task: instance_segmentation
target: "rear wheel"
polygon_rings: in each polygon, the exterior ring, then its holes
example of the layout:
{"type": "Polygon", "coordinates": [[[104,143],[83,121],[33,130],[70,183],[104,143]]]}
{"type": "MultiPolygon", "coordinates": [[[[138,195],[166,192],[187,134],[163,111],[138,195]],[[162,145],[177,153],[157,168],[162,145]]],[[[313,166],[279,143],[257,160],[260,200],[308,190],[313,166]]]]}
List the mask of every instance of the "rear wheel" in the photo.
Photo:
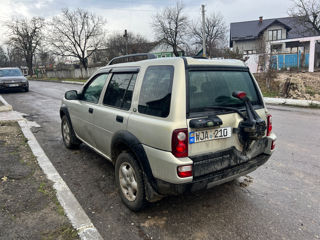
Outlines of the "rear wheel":
{"type": "Polygon", "coordinates": [[[115,168],[116,184],[118,188],[120,196],[123,202],[130,210],[135,211],[139,211],[145,206],[146,202],[144,186],[143,177],[142,171],[138,164],[131,154],[126,152],[122,152],[117,159],[115,168]]]}
{"type": "Polygon", "coordinates": [[[74,149],[79,147],[80,143],[81,143],[76,136],[68,119],[67,116],[63,116],[62,118],[61,125],[61,129],[63,141],[66,147],[70,149],[74,149]]]}

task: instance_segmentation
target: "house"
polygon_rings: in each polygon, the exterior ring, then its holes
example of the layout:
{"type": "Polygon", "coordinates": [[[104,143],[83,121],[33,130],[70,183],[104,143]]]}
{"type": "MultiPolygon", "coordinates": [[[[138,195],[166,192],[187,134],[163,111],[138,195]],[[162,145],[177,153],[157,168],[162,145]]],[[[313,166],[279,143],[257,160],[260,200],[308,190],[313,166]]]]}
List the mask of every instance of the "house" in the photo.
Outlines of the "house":
{"type": "Polygon", "coordinates": [[[320,47],[318,43],[320,36],[316,31],[311,30],[310,26],[302,23],[300,18],[294,17],[289,17],[269,19],[263,19],[263,17],[259,17],[259,19],[251,21],[230,23],[230,47],[235,51],[241,53],[248,58],[247,64],[252,72],[263,71],[270,65],[274,68],[279,69],[308,67],[310,72],[314,72],[314,66],[319,67],[320,63],[320,47]]]}
{"type": "MultiPolygon", "coordinates": [[[[173,57],[176,55],[174,55],[172,47],[168,45],[161,41],[160,41],[148,52],[154,54],[158,57],[157,58],[169,57],[173,57]]],[[[178,50],[179,56],[184,56],[185,52],[182,48],[178,47],[178,50]]]]}

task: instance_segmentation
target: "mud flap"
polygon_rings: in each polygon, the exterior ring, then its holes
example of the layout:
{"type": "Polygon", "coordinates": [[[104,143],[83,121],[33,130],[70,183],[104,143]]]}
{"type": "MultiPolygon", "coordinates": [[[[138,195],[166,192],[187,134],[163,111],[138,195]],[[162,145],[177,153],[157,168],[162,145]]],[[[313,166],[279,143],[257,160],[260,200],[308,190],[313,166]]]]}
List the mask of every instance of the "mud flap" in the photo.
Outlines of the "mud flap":
{"type": "Polygon", "coordinates": [[[146,199],[149,202],[156,202],[161,200],[164,196],[156,192],[151,185],[148,180],[148,179],[144,173],[143,179],[144,178],[145,191],[146,199]]]}

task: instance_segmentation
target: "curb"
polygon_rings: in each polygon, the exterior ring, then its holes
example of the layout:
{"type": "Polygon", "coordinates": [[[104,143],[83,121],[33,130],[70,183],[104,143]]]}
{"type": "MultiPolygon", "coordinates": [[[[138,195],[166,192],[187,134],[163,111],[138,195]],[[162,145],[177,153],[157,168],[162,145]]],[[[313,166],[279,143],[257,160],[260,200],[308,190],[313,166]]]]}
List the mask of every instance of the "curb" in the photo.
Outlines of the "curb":
{"type": "Polygon", "coordinates": [[[29,81],[33,81],[46,82],[51,82],[62,83],[71,84],[84,85],[85,82],[71,81],[67,81],[51,80],[45,80],[33,79],[29,79],[29,81]]]}
{"type": "Polygon", "coordinates": [[[264,99],[265,103],[270,104],[295,106],[306,107],[316,107],[320,108],[320,101],[308,100],[289,99],[281,98],[274,98],[264,97],[264,99]]]}
{"type": "Polygon", "coordinates": [[[12,110],[12,106],[7,103],[4,98],[0,95],[0,102],[1,102],[5,105],[0,106],[0,112],[5,112],[10,111],[12,110]]]}
{"type": "Polygon", "coordinates": [[[85,212],[80,204],[67,185],[61,177],[43,150],[32,132],[30,128],[34,126],[38,126],[35,122],[31,122],[23,118],[22,114],[14,111],[12,111],[12,107],[5,101],[0,94],[0,101],[4,103],[6,107],[8,104],[11,108],[8,112],[1,114],[0,112],[0,120],[17,121],[24,135],[28,140],[28,144],[32,152],[36,158],[39,165],[49,180],[53,181],[53,187],[56,191],[56,195],[59,202],[63,208],[66,214],[72,225],[77,231],[80,239],[85,240],[103,240],[102,236],[94,226],[90,219],[85,212]]]}
{"type": "Polygon", "coordinates": [[[81,82],[71,81],[61,81],[62,83],[73,84],[84,85],[85,82],[81,82]]]}

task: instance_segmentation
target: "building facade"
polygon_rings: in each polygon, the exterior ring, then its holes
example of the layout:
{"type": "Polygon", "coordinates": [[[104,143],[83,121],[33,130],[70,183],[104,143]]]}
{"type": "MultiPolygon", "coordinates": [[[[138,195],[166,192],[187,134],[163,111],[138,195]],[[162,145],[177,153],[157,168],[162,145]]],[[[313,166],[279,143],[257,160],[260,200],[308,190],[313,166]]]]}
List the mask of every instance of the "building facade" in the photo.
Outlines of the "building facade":
{"type": "Polygon", "coordinates": [[[252,21],[231,23],[230,30],[230,46],[233,50],[243,54],[248,60],[248,64],[253,72],[263,71],[270,66],[277,69],[300,68],[309,68],[319,67],[320,63],[320,47],[317,40],[319,34],[304,24],[302,24],[300,18],[291,17],[271,19],[264,19],[261,16],[258,20],[252,21]],[[310,66],[310,57],[312,57],[313,66],[310,66]],[[310,49],[312,49],[312,52],[310,56],[310,49]]]}

